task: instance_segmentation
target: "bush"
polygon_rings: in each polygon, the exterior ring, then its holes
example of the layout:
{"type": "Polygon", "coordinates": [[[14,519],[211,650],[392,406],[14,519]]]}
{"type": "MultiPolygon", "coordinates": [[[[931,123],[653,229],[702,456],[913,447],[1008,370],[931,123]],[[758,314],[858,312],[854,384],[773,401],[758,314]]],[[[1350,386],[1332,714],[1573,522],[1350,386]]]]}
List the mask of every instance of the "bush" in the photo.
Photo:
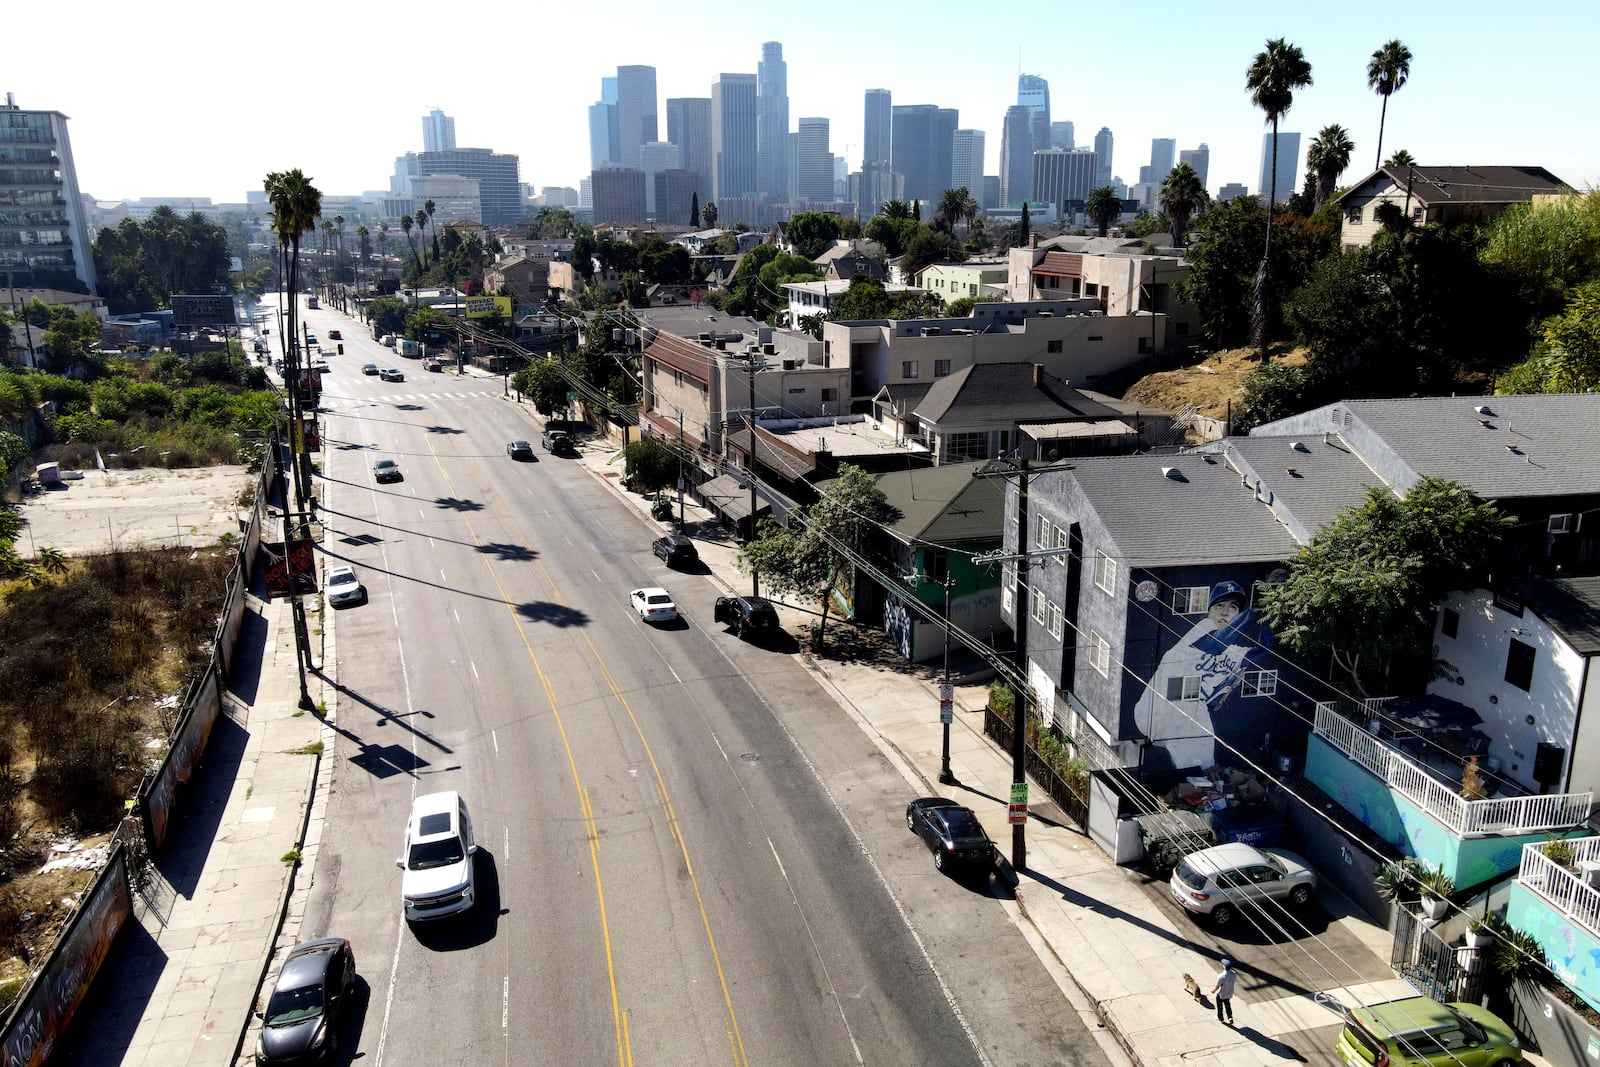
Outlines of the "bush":
{"type": "Polygon", "coordinates": [[[990,684],[988,699],[989,707],[1000,714],[1009,714],[1013,712],[1015,704],[1015,695],[1011,688],[1003,682],[997,681],[990,684]]]}
{"type": "Polygon", "coordinates": [[[57,441],[68,443],[108,444],[116,442],[120,436],[118,426],[110,420],[90,413],[58,415],[51,423],[51,432],[57,441]]]}

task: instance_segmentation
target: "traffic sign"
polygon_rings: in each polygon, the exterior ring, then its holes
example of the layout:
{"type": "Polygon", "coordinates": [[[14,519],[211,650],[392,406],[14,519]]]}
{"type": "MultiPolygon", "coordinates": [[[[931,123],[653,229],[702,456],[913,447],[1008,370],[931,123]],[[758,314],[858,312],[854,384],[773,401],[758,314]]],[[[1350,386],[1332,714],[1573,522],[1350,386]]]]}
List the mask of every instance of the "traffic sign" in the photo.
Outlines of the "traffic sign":
{"type": "Polygon", "coordinates": [[[949,703],[953,701],[954,691],[954,687],[952,682],[947,679],[940,682],[939,695],[941,703],[949,703]]]}

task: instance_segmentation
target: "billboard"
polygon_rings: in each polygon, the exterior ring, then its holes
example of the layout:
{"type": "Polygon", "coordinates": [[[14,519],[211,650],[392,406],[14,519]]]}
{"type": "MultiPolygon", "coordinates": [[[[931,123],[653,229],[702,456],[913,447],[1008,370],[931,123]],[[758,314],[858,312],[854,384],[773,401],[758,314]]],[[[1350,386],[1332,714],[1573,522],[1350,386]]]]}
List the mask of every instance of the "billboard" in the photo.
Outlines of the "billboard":
{"type": "Polygon", "coordinates": [[[230,296],[172,295],[170,299],[174,325],[178,327],[228,325],[236,324],[234,298],[230,296]]]}
{"type": "Polygon", "coordinates": [[[465,318],[484,318],[493,316],[497,313],[509,319],[512,313],[512,301],[509,297],[499,296],[469,296],[464,298],[465,304],[465,318]]]}

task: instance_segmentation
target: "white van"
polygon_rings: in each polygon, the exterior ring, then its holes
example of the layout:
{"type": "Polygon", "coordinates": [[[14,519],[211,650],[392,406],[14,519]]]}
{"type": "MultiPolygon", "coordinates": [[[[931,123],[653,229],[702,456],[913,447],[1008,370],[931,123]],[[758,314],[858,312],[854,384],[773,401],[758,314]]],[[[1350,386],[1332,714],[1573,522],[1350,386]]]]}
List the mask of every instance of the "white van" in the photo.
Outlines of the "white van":
{"type": "Polygon", "coordinates": [[[403,852],[395,864],[403,871],[402,896],[406,920],[413,922],[445,917],[471,909],[475,900],[474,855],[477,850],[466,805],[457,792],[449,791],[418,796],[413,803],[405,834],[403,852]]]}

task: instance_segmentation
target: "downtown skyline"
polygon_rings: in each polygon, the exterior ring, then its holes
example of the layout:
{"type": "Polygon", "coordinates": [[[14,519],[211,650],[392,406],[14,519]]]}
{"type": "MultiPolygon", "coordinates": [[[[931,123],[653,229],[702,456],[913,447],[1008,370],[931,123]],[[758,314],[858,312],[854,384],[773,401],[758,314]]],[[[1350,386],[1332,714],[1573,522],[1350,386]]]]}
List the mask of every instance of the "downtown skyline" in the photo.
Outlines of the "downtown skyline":
{"type": "MultiPolygon", "coordinates": [[[[492,91],[447,62],[396,63],[400,55],[430,56],[426,49],[401,48],[363,13],[333,10],[318,20],[317,39],[328,46],[298,50],[262,68],[264,77],[286,69],[292,86],[289,118],[268,92],[197,93],[191,68],[162,64],[139,70],[140,122],[108,103],[117,57],[160,38],[165,49],[188,33],[182,11],[204,12],[204,39],[232,47],[237,35],[267,41],[245,17],[182,0],[174,18],[89,36],[72,65],[42,46],[9,60],[7,85],[20,106],[68,114],[81,189],[99,199],[190,196],[237,202],[270,170],[299,166],[329,195],[385,189],[397,155],[422,149],[418,119],[436,107],[455,120],[457,145],[520,156],[522,181],[534,188],[578,185],[589,173],[588,109],[600,96],[601,80],[630,65],[655,67],[655,124],[665,140],[668,98],[707,97],[722,73],[758,75],[766,41],[782,44],[791,134],[802,116],[829,120],[831,152],[857,171],[863,158],[865,91],[886,88],[895,106],[929,105],[958,112],[960,129],[984,132],[984,174],[998,175],[1006,110],[1017,103],[1018,74],[1034,74],[1049,82],[1051,119],[1074,123],[1081,146],[1105,126],[1115,135],[1112,173],[1132,185],[1156,138],[1174,138],[1180,151],[1210,146],[1209,190],[1240,181],[1256,192],[1264,121],[1244,90],[1244,70],[1269,37],[1282,36],[1300,47],[1313,67],[1314,84],[1299,92],[1279,128],[1302,134],[1302,148],[1329,122],[1344,125],[1357,145],[1344,181],[1353,181],[1372,168],[1381,99],[1365,85],[1370,52],[1395,37],[1414,52],[1410,81],[1390,99],[1382,154],[1406,147],[1423,164],[1539,164],[1580,189],[1600,183],[1594,121],[1582,105],[1585,32],[1548,35],[1540,26],[1600,27],[1600,16],[1585,4],[1560,4],[1538,25],[1494,23],[1493,76],[1486,70],[1488,6],[1452,21],[1439,18],[1444,5],[1429,3],[1401,11],[1357,3],[1357,18],[1291,11],[1249,26],[1231,18],[1226,26],[1184,5],[1157,3],[1148,19],[1163,32],[1152,36],[1109,14],[1042,15],[1019,49],[973,46],[952,20],[955,5],[870,11],[823,3],[849,17],[812,19],[816,26],[758,24],[745,8],[712,2],[688,21],[659,18],[643,5],[611,3],[580,15],[555,11],[527,23],[540,40],[592,39],[589,21],[614,26],[645,19],[650,32],[606,47],[535,49],[525,75],[497,70],[492,91]],[[206,131],[196,152],[151,151],[151,142],[171,144],[165,120],[206,131]],[[507,91],[519,75],[529,79],[528,92],[507,91]],[[1130,39],[1140,40],[1137,64],[1128,61],[1130,39]]],[[[29,8],[12,17],[23,42],[55,28],[45,13],[29,8]]],[[[514,27],[518,9],[492,4],[482,10],[514,27]]],[[[401,2],[400,13],[427,9],[401,2]]]]}

